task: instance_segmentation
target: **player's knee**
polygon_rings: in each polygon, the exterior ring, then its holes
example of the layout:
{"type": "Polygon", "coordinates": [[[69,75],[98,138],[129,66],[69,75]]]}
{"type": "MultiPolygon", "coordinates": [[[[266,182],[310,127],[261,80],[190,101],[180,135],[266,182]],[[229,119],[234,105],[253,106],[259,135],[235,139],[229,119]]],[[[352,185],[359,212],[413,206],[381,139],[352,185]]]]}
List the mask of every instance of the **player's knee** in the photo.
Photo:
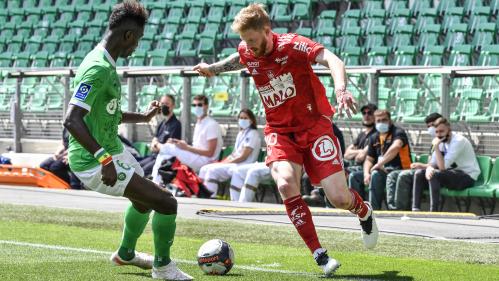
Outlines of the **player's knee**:
{"type": "Polygon", "coordinates": [[[161,196],[159,196],[157,201],[155,202],[156,207],[155,211],[157,211],[162,214],[169,215],[173,214],[177,214],[177,210],[178,206],[177,200],[170,194],[165,192],[165,194],[161,196]]]}
{"type": "Polygon", "coordinates": [[[342,209],[348,209],[351,205],[352,196],[351,196],[350,192],[338,192],[334,197],[330,199],[331,203],[337,208],[342,209]]]}
{"type": "Polygon", "coordinates": [[[290,181],[283,181],[282,183],[278,184],[278,189],[281,194],[286,194],[291,192],[296,188],[296,184],[290,181]]]}

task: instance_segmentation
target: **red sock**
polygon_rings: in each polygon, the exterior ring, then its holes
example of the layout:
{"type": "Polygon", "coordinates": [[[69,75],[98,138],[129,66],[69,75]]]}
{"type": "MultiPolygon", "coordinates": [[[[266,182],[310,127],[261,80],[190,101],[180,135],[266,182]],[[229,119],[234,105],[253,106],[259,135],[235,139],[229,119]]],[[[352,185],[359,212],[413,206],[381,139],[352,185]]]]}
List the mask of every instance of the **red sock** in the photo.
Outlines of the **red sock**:
{"type": "Polygon", "coordinates": [[[351,189],[350,190],[352,197],[352,205],[349,209],[349,211],[356,215],[360,218],[364,218],[367,215],[368,211],[368,207],[364,202],[362,198],[355,190],[351,189]]]}
{"type": "Polygon", "coordinates": [[[312,215],[308,206],[303,200],[299,194],[297,196],[284,200],[284,205],[285,205],[288,216],[302,238],[305,243],[312,253],[317,249],[321,248],[312,218],[312,215]]]}

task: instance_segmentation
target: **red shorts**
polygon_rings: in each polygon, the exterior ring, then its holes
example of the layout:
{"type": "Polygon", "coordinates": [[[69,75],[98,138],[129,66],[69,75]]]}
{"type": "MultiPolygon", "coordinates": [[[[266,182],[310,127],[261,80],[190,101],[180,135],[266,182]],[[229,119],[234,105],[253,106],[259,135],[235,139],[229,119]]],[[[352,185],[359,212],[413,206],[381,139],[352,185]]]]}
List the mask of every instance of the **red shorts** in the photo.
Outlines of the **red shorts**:
{"type": "Polygon", "coordinates": [[[270,132],[265,135],[265,139],[267,146],[267,154],[266,163],[268,166],[275,161],[290,161],[303,166],[310,179],[312,184],[318,185],[321,180],[333,174],[343,170],[342,152],[338,140],[333,132],[331,121],[325,118],[319,120],[315,126],[307,130],[293,133],[285,133],[283,134],[270,132]]]}

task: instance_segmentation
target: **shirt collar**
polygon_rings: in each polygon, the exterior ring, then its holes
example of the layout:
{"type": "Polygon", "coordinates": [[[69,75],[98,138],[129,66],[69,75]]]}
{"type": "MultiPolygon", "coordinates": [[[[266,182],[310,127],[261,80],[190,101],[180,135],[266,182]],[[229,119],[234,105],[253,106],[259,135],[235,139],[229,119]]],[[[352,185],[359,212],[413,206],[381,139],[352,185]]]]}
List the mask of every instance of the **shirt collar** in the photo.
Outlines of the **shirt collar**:
{"type": "Polygon", "coordinates": [[[109,53],[102,44],[98,44],[96,47],[97,49],[102,51],[107,59],[112,65],[114,67],[116,67],[116,63],[115,61],[109,53]]]}

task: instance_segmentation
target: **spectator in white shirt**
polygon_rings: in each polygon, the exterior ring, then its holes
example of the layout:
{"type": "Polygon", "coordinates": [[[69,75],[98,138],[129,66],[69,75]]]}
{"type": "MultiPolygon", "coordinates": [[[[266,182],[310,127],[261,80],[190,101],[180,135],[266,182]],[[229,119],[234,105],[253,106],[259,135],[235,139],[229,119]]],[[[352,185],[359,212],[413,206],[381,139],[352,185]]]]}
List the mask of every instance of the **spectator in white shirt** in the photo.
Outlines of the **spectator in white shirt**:
{"type": "Polygon", "coordinates": [[[436,120],[434,124],[436,136],[432,142],[434,149],[431,157],[430,164],[425,170],[419,170],[414,174],[413,201],[412,211],[420,211],[422,190],[429,186],[430,191],[430,211],[439,211],[440,188],[443,186],[453,190],[462,190],[472,186],[481,173],[474,150],[470,142],[466,138],[459,134],[452,132],[450,124],[447,119],[442,117],[436,120]]]}
{"type": "Polygon", "coordinates": [[[165,160],[175,157],[182,163],[188,166],[197,172],[205,165],[217,161],[223,144],[221,128],[215,120],[207,115],[208,111],[208,98],[203,95],[198,95],[193,98],[192,109],[192,113],[197,117],[197,121],[194,130],[192,146],[188,144],[183,140],[170,138],[166,144],[159,145],[159,152],[152,173],[154,183],[162,183],[161,176],[157,173],[164,159],[165,160]]]}
{"type": "Polygon", "coordinates": [[[257,161],[261,146],[261,138],[257,130],[257,126],[256,119],[252,111],[248,109],[242,109],[238,115],[238,122],[240,130],[236,138],[233,152],[229,156],[218,163],[214,163],[203,166],[200,171],[199,176],[203,180],[204,184],[214,197],[217,193],[219,183],[229,180],[232,175],[232,168],[239,165],[253,163],[257,161]]]}

